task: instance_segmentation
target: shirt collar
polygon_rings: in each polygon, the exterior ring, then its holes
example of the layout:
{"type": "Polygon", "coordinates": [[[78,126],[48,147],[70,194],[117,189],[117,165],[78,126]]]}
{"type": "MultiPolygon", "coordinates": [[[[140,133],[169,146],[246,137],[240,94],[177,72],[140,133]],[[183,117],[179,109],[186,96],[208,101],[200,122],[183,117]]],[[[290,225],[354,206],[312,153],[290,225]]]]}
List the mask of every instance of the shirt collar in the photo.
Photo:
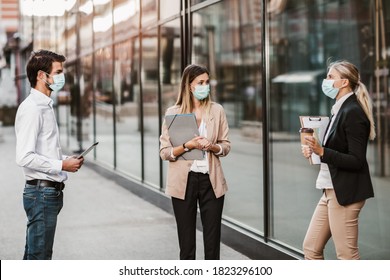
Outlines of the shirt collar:
{"type": "Polygon", "coordinates": [[[53,101],[52,99],[43,93],[36,89],[32,88],[30,92],[30,94],[32,94],[35,100],[40,104],[49,105],[51,107],[52,107],[53,101]]]}
{"type": "Polygon", "coordinates": [[[342,97],[338,100],[336,102],[332,107],[331,111],[332,113],[332,115],[337,115],[337,114],[339,111],[342,105],[348,97],[349,97],[353,94],[355,93],[351,92],[347,94],[342,97]]]}

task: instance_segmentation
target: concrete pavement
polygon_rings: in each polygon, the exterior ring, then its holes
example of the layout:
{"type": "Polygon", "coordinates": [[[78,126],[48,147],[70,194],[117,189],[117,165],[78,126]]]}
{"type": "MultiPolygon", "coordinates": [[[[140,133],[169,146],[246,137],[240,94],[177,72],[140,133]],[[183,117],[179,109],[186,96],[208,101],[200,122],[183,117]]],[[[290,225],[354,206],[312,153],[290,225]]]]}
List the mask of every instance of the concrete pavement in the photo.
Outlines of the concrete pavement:
{"type": "MultiPolygon", "coordinates": [[[[64,207],[59,215],[54,248],[53,259],[62,260],[170,260],[178,259],[179,251],[174,217],[169,213],[151,204],[127,190],[112,180],[108,179],[86,165],[76,173],[70,174],[64,192],[64,207]]],[[[22,193],[24,182],[22,171],[15,163],[15,139],[13,127],[2,127],[3,141],[0,141],[0,149],[1,153],[0,164],[1,173],[0,178],[0,260],[17,260],[23,257],[26,219],[22,203],[22,193]]],[[[249,258],[222,243],[221,248],[221,259],[230,260],[244,260],[249,258]]],[[[197,259],[203,259],[203,245],[201,232],[197,230],[197,259]]]]}

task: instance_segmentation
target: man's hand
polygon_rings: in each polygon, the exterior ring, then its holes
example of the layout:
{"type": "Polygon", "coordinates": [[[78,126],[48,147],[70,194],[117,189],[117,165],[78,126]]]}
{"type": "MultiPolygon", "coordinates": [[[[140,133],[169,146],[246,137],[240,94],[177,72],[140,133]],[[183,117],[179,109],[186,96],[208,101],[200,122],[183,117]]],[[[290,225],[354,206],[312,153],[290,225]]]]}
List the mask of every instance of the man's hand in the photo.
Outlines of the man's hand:
{"type": "Polygon", "coordinates": [[[62,170],[70,172],[77,172],[81,167],[83,165],[84,159],[83,157],[79,158],[79,159],[75,156],[71,157],[70,157],[62,161],[62,170]]]}

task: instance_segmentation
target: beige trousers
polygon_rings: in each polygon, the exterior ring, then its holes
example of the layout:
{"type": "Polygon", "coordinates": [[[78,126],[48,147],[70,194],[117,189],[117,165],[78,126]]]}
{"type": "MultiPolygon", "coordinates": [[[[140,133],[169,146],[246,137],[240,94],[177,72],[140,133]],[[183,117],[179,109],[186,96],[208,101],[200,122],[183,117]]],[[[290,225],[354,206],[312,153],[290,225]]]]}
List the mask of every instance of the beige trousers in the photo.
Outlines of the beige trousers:
{"type": "Polygon", "coordinates": [[[333,189],[325,189],[323,194],[314,212],[303,243],[304,259],[324,259],[323,251],[328,240],[332,237],[335,247],[338,259],[360,259],[358,247],[358,216],[366,201],[362,201],[345,206],[341,206],[337,201],[335,193],[333,189]]]}

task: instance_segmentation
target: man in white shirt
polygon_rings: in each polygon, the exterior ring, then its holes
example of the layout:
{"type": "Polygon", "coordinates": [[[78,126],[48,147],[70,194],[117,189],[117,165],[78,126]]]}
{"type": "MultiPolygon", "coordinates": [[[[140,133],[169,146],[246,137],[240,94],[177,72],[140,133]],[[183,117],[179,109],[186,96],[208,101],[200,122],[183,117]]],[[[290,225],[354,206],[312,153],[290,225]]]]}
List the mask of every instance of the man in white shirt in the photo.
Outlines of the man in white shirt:
{"type": "Polygon", "coordinates": [[[64,56],[45,50],[32,53],[26,68],[27,74],[31,87],[30,95],[19,105],[15,121],[16,143],[16,163],[23,168],[26,181],[23,196],[24,207],[28,220],[26,234],[26,245],[23,259],[51,259],[58,214],[63,206],[63,196],[64,182],[67,178],[67,172],[75,172],[82,166],[84,159],[80,158],[64,156],[60,146],[59,133],[56,118],[53,109],[53,101],[50,97],[52,91],[58,91],[65,85],[65,79],[63,71],[64,56]]]}

